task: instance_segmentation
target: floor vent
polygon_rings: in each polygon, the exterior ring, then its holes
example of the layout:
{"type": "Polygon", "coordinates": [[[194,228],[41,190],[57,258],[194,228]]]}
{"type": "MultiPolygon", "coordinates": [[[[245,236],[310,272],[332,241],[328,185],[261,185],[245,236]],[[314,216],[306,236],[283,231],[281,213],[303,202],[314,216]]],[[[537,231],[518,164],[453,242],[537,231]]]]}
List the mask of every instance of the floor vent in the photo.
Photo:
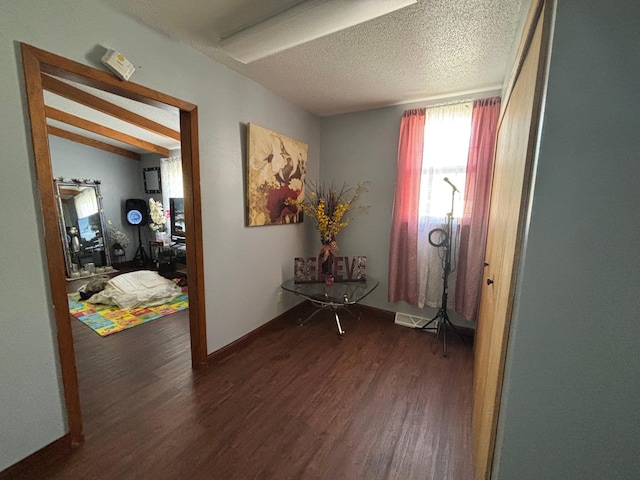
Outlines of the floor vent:
{"type": "Polygon", "coordinates": [[[414,328],[420,328],[427,323],[430,319],[425,318],[397,312],[395,316],[395,324],[407,327],[414,328]]]}

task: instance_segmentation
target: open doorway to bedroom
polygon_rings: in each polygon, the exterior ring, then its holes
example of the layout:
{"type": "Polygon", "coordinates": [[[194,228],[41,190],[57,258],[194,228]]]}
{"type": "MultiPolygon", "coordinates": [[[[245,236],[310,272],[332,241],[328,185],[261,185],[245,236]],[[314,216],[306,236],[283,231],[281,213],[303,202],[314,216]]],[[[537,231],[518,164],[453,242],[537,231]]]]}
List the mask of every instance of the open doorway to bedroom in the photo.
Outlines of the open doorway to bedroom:
{"type": "Polygon", "coordinates": [[[179,133],[184,181],[184,214],[185,234],[189,241],[189,247],[185,252],[189,291],[188,325],[192,369],[204,368],[207,363],[207,357],[201,220],[197,106],[170,96],[133,83],[119,81],[109,74],[22,43],[22,57],[31,127],[36,174],[44,225],[44,241],[55,317],[60,365],[69,429],[68,439],[73,446],[83,442],[83,423],[81,413],[73,333],[68,311],[67,284],[67,265],[59,226],[49,139],[52,127],[47,122],[47,107],[44,100],[44,92],[47,84],[66,84],[72,82],[146,105],[177,112],[179,116],[180,129],[179,133]]]}

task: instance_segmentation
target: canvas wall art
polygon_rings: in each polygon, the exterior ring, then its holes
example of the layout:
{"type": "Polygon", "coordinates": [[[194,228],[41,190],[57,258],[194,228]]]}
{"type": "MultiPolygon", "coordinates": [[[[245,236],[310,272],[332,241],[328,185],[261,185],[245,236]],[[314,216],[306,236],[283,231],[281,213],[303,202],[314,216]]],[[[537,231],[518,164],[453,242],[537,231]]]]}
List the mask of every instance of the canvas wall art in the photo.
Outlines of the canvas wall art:
{"type": "Polygon", "coordinates": [[[248,124],[247,177],[248,181],[247,192],[247,226],[254,226],[299,223],[303,221],[303,213],[295,206],[295,202],[302,202],[304,198],[304,186],[306,170],[308,145],[304,143],[254,124],[248,124]]]}

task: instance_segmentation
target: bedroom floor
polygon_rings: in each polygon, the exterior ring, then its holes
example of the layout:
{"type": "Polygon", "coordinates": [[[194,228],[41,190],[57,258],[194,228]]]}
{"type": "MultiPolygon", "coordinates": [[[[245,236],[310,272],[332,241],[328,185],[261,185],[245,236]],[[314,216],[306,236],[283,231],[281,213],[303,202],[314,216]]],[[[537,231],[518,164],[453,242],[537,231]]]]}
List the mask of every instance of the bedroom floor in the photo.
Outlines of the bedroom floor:
{"type": "Polygon", "coordinates": [[[472,341],[450,340],[448,358],[442,358],[440,349],[432,353],[434,335],[395,325],[391,321],[363,313],[360,320],[346,314],[342,322],[347,334],[340,340],[330,317],[320,314],[303,327],[296,326],[297,317],[285,318],[247,347],[200,373],[190,369],[188,310],[103,338],[72,318],[86,443],[68,457],[48,460],[11,478],[66,479],[89,478],[112,479],[332,479],[414,479],[463,480],[472,478],[471,437],[472,341]]]}

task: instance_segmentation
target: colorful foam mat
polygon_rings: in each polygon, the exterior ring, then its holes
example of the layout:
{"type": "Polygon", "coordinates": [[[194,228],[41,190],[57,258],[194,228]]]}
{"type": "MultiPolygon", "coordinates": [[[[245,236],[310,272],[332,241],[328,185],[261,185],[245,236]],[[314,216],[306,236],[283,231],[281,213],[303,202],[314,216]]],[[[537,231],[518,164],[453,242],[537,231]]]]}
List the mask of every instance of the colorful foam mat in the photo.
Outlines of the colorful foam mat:
{"type": "Polygon", "coordinates": [[[97,304],[91,304],[80,300],[78,293],[68,294],[69,310],[71,315],[79,320],[92,329],[101,336],[107,336],[118,332],[177,312],[188,308],[188,296],[187,287],[183,287],[182,294],[169,303],[157,306],[127,310],[120,310],[117,306],[97,304]]]}

